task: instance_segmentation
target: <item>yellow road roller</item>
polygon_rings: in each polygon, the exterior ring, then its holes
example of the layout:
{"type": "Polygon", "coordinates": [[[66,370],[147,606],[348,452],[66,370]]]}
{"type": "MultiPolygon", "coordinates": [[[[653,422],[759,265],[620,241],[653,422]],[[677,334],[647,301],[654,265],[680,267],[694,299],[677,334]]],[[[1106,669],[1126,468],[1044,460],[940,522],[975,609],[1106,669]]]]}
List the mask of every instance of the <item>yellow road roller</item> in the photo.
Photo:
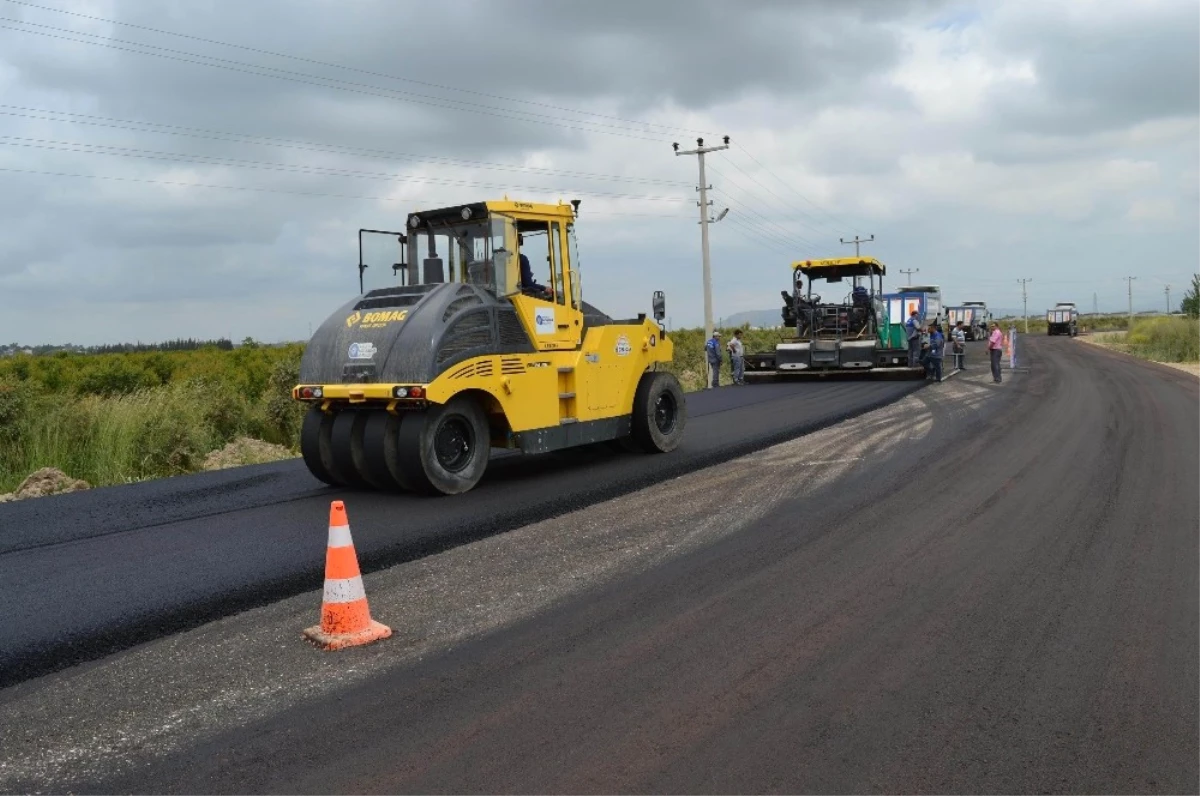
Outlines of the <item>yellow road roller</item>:
{"type": "Polygon", "coordinates": [[[660,290],[652,295],[652,318],[612,319],[582,300],[575,228],[581,202],[547,204],[504,199],[410,213],[404,231],[359,230],[359,295],[335,311],[310,338],[291,397],[310,405],[301,432],[301,451],[308,470],[330,485],[447,495],[467,492],[481,480],[495,448],[534,454],[604,442],[647,453],[669,453],[679,445],[687,423],[686,399],[677,378],[662,367],[673,359],[673,346],[663,325],[666,299],[660,290]],[[364,263],[363,235],[380,235],[399,244],[394,264],[364,263]]]}

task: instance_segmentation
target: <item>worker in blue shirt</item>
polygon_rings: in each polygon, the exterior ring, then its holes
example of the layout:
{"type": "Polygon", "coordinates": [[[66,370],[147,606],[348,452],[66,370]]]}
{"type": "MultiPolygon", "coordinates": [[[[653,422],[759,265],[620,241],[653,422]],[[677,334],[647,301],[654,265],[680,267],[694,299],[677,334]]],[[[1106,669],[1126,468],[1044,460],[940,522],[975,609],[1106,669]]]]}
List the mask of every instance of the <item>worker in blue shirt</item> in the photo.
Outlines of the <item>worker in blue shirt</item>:
{"type": "Polygon", "coordinates": [[[943,371],[942,371],[945,337],[938,323],[931,326],[927,374],[932,376],[940,383],[943,379],[943,371]]]}
{"type": "Polygon", "coordinates": [[[908,345],[908,367],[916,367],[919,363],[919,357],[922,339],[922,330],[921,325],[918,319],[918,314],[916,310],[911,310],[909,319],[905,323],[908,345]]]}
{"type": "Polygon", "coordinates": [[[714,331],[712,336],[706,343],[706,358],[709,368],[711,376],[711,386],[714,388],[719,387],[720,370],[722,359],[722,352],[720,339],[722,334],[718,331],[714,331]]]}

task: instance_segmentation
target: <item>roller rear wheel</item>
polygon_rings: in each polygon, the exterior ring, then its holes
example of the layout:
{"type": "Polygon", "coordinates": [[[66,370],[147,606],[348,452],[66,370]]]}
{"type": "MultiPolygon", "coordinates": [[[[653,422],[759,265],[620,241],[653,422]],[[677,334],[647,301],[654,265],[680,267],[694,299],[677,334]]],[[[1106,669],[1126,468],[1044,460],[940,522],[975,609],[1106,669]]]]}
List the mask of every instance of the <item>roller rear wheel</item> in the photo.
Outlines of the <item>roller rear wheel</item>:
{"type": "Polygon", "coordinates": [[[473,488],[484,475],[490,456],[490,434],[486,417],[480,405],[468,396],[460,396],[443,405],[436,405],[425,411],[405,416],[397,436],[399,451],[397,462],[401,476],[417,491],[429,494],[460,494],[473,488]]]}
{"type": "Polygon", "coordinates": [[[334,470],[331,439],[334,417],[321,411],[319,406],[313,405],[305,416],[301,432],[301,454],[307,468],[317,479],[336,487],[344,484],[335,477],[334,470]]]}
{"type": "Polygon", "coordinates": [[[413,490],[412,485],[401,471],[399,464],[399,430],[407,414],[395,415],[389,413],[385,410],[380,409],[370,412],[363,427],[362,436],[363,462],[372,482],[387,490],[413,490]]]}
{"type": "Polygon", "coordinates": [[[339,483],[356,488],[369,488],[373,485],[361,475],[356,463],[356,458],[361,461],[362,456],[361,445],[361,427],[366,419],[366,412],[350,409],[345,409],[335,415],[330,436],[332,452],[330,472],[339,483]]]}

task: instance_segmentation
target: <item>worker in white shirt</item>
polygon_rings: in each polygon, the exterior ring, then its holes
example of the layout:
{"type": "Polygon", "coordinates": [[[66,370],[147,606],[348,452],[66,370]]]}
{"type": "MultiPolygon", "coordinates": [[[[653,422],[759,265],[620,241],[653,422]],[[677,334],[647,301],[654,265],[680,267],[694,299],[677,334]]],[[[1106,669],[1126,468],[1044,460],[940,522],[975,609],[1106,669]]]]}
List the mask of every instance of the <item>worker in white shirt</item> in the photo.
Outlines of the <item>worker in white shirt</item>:
{"type": "Polygon", "coordinates": [[[957,369],[965,369],[965,331],[963,322],[959,321],[952,333],[953,345],[953,352],[956,360],[955,365],[957,369]]]}
{"type": "Polygon", "coordinates": [[[742,329],[736,329],[728,345],[728,349],[730,354],[732,375],[734,384],[739,385],[744,385],[744,345],[741,338],[742,334],[742,329]]]}

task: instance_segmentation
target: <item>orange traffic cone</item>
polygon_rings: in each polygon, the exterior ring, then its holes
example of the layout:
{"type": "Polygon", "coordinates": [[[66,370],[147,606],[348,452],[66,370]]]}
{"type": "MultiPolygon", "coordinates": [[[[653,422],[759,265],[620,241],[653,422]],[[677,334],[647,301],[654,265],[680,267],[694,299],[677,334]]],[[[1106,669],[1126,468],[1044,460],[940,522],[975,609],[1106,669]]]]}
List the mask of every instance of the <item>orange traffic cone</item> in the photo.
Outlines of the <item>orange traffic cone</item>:
{"type": "Polygon", "coordinates": [[[390,636],[392,632],[389,627],[372,620],[343,502],[333,500],[330,511],[324,592],[320,624],[305,630],[304,636],[324,649],[333,650],[370,643],[390,636]]]}

